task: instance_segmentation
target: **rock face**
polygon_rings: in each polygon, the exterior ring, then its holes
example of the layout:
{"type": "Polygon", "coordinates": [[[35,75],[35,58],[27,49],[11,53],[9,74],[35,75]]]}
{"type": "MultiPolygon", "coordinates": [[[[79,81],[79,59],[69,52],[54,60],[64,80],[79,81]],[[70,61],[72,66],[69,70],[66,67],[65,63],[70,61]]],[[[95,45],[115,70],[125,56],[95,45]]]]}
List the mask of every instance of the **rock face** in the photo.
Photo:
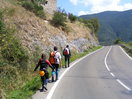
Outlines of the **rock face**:
{"type": "Polygon", "coordinates": [[[53,13],[57,8],[57,0],[46,0],[49,2],[45,5],[44,6],[45,11],[51,14],[53,14],[53,13]]]}

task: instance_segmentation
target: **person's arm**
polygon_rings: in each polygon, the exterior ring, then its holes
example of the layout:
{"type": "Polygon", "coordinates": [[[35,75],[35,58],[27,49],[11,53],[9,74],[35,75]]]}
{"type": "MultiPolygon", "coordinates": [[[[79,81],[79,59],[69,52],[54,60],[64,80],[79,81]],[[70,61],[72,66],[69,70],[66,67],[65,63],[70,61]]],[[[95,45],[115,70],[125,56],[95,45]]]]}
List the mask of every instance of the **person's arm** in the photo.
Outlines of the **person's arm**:
{"type": "Polygon", "coordinates": [[[62,64],[61,55],[59,52],[59,56],[60,68],[62,68],[62,64]]]}
{"type": "Polygon", "coordinates": [[[40,60],[41,61],[40,59],[34,70],[35,71],[36,71],[40,64],[40,60]]]}
{"type": "Polygon", "coordinates": [[[69,56],[71,56],[71,50],[69,48],[69,56]]]}
{"type": "Polygon", "coordinates": [[[47,63],[52,70],[54,70],[54,68],[48,60],[46,60],[47,63]]]}

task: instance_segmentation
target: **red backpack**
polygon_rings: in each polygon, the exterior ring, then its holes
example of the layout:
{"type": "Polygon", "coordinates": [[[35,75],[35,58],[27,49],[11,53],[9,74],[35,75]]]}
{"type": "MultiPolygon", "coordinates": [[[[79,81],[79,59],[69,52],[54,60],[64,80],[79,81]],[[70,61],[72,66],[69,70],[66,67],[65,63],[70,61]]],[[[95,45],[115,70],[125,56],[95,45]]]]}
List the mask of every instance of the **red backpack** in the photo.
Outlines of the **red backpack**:
{"type": "Polygon", "coordinates": [[[63,52],[63,55],[69,55],[68,51],[69,50],[65,48],[63,52]]]}

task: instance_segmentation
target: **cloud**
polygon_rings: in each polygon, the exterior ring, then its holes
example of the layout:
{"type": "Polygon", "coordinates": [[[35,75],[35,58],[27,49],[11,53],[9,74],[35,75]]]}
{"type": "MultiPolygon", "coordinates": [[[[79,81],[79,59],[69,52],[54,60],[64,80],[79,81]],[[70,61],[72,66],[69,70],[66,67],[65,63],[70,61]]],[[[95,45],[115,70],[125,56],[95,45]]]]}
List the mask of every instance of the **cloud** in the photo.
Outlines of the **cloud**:
{"type": "Polygon", "coordinates": [[[74,5],[78,5],[78,1],[80,0],[70,0],[70,2],[74,5]]]}
{"type": "Polygon", "coordinates": [[[77,14],[80,15],[89,14],[102,12],[105,11],[122,11],[130,9],[132,9],[132,4],[130,3],[128,3],[120,5],[120,2],[123,0],[70,0],[71,3],[74,3],[72,4],[77,6],[82,5],[80,6],[84,5],[87,9],[88,6],[90,6],[92,7],[88,10],[90,11],[82,11],[82,10],[77,14]]]}

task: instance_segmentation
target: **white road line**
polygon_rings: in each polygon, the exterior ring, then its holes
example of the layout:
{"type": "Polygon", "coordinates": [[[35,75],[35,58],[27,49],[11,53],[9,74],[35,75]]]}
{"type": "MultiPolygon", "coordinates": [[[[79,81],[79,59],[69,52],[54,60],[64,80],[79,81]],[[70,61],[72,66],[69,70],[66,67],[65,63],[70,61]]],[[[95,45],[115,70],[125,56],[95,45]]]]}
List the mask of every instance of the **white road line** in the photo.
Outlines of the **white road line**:
{"type": "MultiPolygon", "coordinates": [[[[105,64],[105,65],[110,74],[114,77],[116,76],[111,72],[110,71],[108,64],[107,66],[107,61],[106,61],[109,54],[112,48],[112,46],[111,46],[105,57],[105,62],[104,60],[105,64]]],[[[130,91],[132,90],[121,81],[118,79],[116,79],[117,82],[125,88],[130,91]]],[[[122,48],[121,48],[126,55],[127,55],[122,48]]]]}
{"type": "Polygon", "coordinates": [[[128,87],[122,82],[118,79],[115,80],[128,90],[130,91],[132,90],[128,87]]]}
{"type": "Polygon", "coordinates": [[[111,46],[105,57],[105,58],[104,62],[106,67],[109,72],[110,72],[110,68],[108,67],[107,63],[106,59],[107,60],[108,55],[110,52],[112,48],[112,46],[111,46]]]}
{"type": "Polygon", "coordinates": [[[116,76],[112,73],[109,73],[114,77],[116,76]]]}
{"type": "Polygon", "coordinates": [[[120,48],[126,55],[130,60],[132,60],[132,56],[131,58],[124,50],[121,46],[119,46],[120,48]]]}
{"type": "Polygon", "coordinates": [[[93,54],[104,48],[103,46],[102,48],[95,51],[81,58],[77,61],[75,61],[72,65],[71,63],[70,67],[65,70],[61,75],[59,78],[59,81],[58,79],[56,83],[55,81],[55,83],[48,94],[46,98],[47,99],[51,99],[54,92],[56,88],[60,81],[66,73],[67,72],[71,69],[70,68],[71,68],[77,63],[82,60],[88,56],[93,54]]]}

